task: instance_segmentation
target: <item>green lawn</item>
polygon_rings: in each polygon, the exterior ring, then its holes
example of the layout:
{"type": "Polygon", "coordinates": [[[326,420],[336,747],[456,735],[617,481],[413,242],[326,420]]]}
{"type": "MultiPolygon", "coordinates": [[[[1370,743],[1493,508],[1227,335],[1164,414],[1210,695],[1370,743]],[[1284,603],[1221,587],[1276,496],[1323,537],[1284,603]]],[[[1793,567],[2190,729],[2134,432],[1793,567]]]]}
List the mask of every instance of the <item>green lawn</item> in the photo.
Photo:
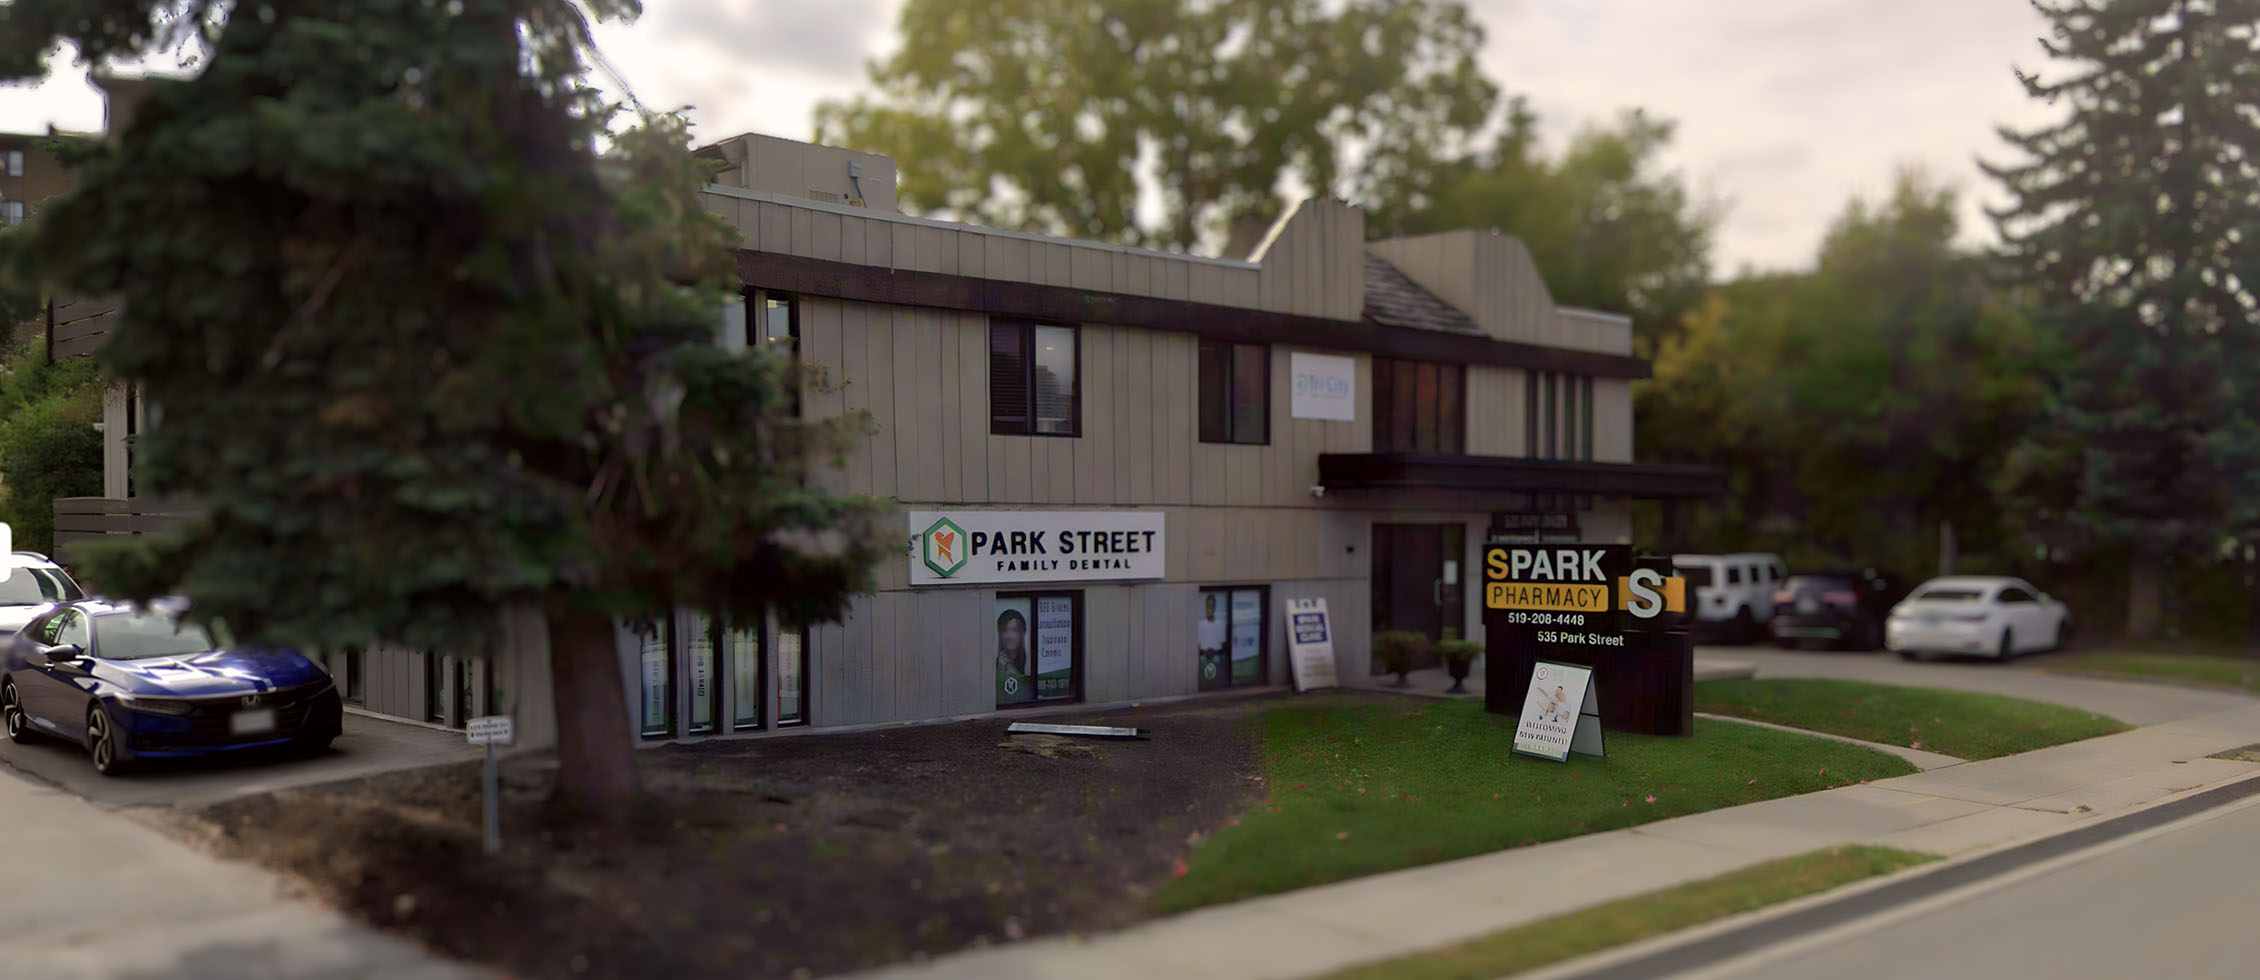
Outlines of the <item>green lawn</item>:
{"type": "Polygon", "coordinates": [[[2200,684],[2256,693],[2260,693],[2260,659],[2192,654],[2152,653],[2098,653],[2081,654],[2054,662],[2050,667],[2064,671],[2098,673],[2200,684]]]}
{"type": "Polygon", "coordinates": [[[1699,720],[1693,738],[1667,738],[1608,733],[1603,759],[1573,755],[1567,764],[1510,754],[1516,719],[1488,714],[1477,701],[1360,700],[1334,697],[1274,709],[1260,719],[1268,799],[1197,848],[1183,873],[1156,896],[1162,913],[1283,891],[1736,805],[1910,773],[1914,767],[1897,757],[1842,743],[1729,723],[1699,720]]]}
{"type": "Polygon", "coordinates": [[[1881,743],[1921,749],[1969,760],[1993,758],[2127,730],[2130,726],[2102,715],[2061,706],[1989,694],[1884,685],[1845,680],[1732,678],[1697,682],[1695,694],[1696,711],[1750,719],[1881,743]]]}
{"type": "Polygon", "coordinates": [[[1721,876],[1613,902],[1502,931],[1447,948],[1331,974],[1323,980],[1490,980],[1713,921],[1935,860],[1933,856],[1875,847],[1849,846],[1814,852],[1758,865],[1721,876]]]}

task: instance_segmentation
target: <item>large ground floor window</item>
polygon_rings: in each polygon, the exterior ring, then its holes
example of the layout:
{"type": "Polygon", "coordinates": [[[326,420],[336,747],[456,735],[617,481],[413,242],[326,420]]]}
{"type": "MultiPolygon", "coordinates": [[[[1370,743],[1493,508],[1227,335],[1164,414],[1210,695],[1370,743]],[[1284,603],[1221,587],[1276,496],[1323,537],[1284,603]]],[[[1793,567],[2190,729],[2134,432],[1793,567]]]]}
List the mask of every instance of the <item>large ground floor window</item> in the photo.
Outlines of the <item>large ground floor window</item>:
{"type": "Polygon", "coordinates": [[[1198,688],[1203,691],[1259,684],[1267,677],[1267,589],[1263,587],[1219,587],[1202,589],[1196,625],[1196,645],[1198,657],[1198,688]]]}
{"type": "Polygon", "coordinates": [[[668,620],[627,624],[638,643],[640,684],[640,733],[648,740],[806,724],[808,720],[808,682],[806,630],[783,628],[774,623],[725,626],[699,613],[685,613],[679,638],[668,620]],[[769,677],[775,676],[774,723],[765,723],[771,711],[769,677]],[[774,662],[765,654],[773,649],[774,662]]]}
{"type": "Polygon", "coordinates": [[[1002,707],[1057,701],[1080,701],[1083,650],[1081,628],[1081,592],[999,594],[996,600],[996,659],[995,663],[996,705],[1002,707]]]}

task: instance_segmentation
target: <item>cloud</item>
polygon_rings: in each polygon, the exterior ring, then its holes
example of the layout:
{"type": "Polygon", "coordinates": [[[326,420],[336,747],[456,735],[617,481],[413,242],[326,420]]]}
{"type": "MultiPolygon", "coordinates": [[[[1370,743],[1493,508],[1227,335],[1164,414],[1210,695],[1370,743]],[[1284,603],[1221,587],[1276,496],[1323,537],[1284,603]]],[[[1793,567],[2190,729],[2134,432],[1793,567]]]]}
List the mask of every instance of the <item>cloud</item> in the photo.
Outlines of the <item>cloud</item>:
{"type": "MultiPolygon", "coordinates": [[[[1690,3],[1683,0],[1471,0],[1470,9],[1488,32],[1482,64],[1510,92],[1529,96],[1554,140],[1634,105],[1680,124],[1668,165],[1732,203],[1718,240],[1719,269],[1809,264],[1826,226],[1853,195],[1880,196],[1899,167],[1915,163],[1962,187],[1966,237],[1979,241],[1991,235],[1980,208],[1998,197],[1976,168],[1974,159],[2006,156],[1994,126],[2028,127],[2052,119],[2056,111],[2025,98],[2010,69],[2044,67],[2035,40],[2046,25],[2026,3],[1959,0],[1804,0],[1796,4],[1690,3]]],[[[861,90],[864,60],[887,53],[902,0],[661,0],[636,25],[600,27],[598,43],[645,104],[666,109],[688,104],[701,141],[753,130],[802,140],[811,136],[814,104],[861,90]]],[[[0,89],[0,130],[98,126],[100,103],[75,75],[34,88],[0,89]]]]}

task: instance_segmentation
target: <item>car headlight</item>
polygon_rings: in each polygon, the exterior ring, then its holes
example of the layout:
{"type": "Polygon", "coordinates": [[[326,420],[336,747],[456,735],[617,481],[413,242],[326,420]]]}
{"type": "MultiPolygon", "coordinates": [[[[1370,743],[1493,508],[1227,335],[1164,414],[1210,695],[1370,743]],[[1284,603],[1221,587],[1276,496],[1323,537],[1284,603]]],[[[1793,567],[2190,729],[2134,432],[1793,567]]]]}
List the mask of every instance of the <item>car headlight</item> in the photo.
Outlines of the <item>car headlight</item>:
{"type": "Polygon", "coordinates": [[[115,699],[122,705],[131,710],[163,715],[182,716],[189,714],[193,711],[193,706],[186,701],[169,698],[158,698],[120,694],[115,699]]]}

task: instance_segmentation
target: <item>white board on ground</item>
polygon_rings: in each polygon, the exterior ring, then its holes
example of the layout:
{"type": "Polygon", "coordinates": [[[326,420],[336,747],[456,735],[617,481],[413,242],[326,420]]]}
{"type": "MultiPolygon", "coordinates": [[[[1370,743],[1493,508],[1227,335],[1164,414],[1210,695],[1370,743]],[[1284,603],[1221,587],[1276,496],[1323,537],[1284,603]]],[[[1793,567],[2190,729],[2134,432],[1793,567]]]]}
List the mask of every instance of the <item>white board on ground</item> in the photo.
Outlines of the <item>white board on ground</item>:
{"type": "Polygon", "coordinates": [[[468,743],[473,745],[488,744],[508,744],[514,739],[514,728],[513,719],[509,716],[486,716],[468,719],[465,727],[468,743]]]}
{"type": "Polygon", "coordinates": [[[1597,756],[1604,754],[1591,667],[1542,661],[1534,664],[1529,690],[1511,751],[1563,763],[1571,752],[1597,756]]]}
{"type": "Polygon", "coordinates": [[[1335,657],[1331,636],[1331,628],[1325,599],[1285,599],[1290,633],[1290,655],[1293,679],[1298,692],[1307,692],[1315,689],[1339,687],[1335,657]]]}

